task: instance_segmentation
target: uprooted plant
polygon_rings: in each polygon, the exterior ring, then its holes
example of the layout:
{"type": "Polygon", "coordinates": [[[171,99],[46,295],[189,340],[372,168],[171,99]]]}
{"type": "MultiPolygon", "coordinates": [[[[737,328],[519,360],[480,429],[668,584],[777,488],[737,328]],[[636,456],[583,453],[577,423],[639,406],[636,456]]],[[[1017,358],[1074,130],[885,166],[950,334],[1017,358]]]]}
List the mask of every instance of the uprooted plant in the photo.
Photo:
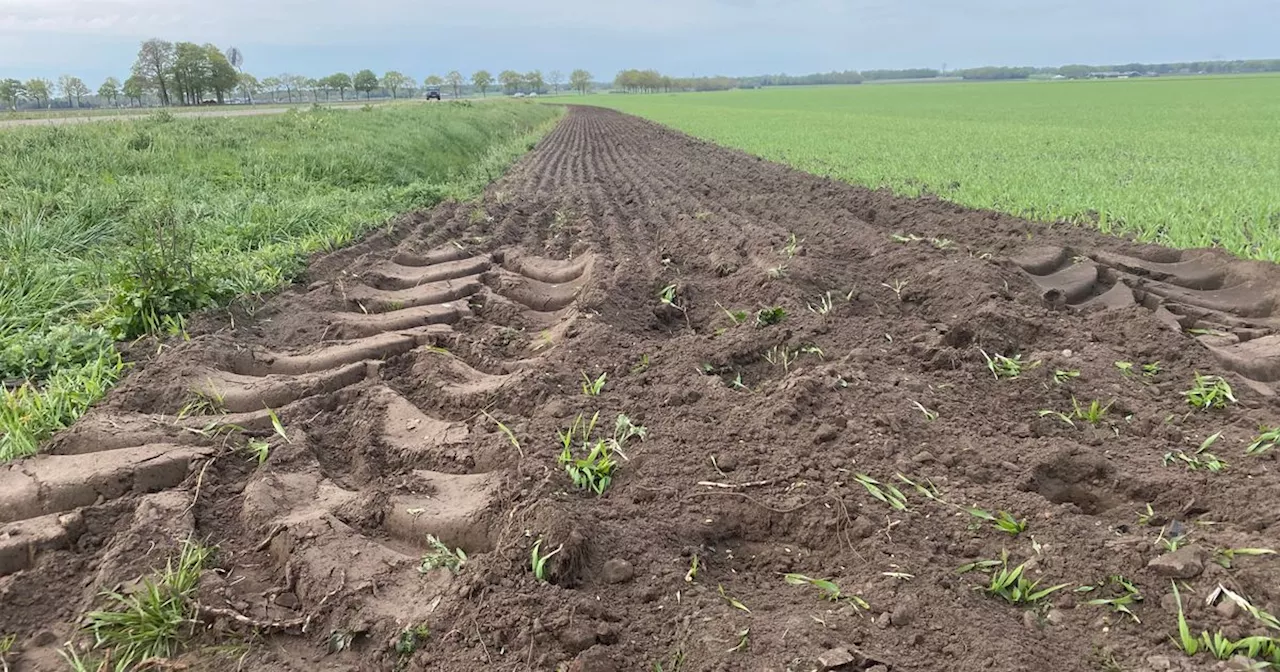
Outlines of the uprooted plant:
{"type": "Polygon", "coordinates": [[[983,349],[981,353],[989,370],[997,380],[1003,378],[1015,378],[1021,375],[1025,369],[1033,368],[1041,364],[1039,360],[1024,362],[1021,354],[1010,357],[999,354],[989,354],[983,349]]]}
{"type": "Polygon", "coordinates": [[[815,579],[798,573],[788,573],[783,576],[787,584],[799,586],[811,586],[819,590],[824,598],[833,602],[845,601],[853,605],[855,610],[859,609],[870,610],[870,606],[861,596],[844,594],[835,582],[825,579],[815,579]]]}
{"type": "Polygon", "coordinates": [[[459,572],[468,560],[466,553],[460,548],[451,549],[434,535],[427,534],[427,540],[430,550],[423,555],[419,569],[423,574],[443,567],[453,573],[459,572]]]}

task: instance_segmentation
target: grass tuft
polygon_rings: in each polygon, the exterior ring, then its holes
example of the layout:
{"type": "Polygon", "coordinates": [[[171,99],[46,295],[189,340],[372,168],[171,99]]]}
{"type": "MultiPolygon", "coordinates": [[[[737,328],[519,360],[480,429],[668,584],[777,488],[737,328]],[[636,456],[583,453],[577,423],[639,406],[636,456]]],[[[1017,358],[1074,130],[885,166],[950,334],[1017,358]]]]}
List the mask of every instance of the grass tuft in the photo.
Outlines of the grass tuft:
{"type": "Polygon", "coordinates": [[[157,576],[144,578],[137,589],[128,594],[109,590],[103,594],[110,604],[108,609],[87,613],[84,627],[94,636],[94,648],[106,650],[117,669],[127,669],[148,659],[172,657],[179,649],[182,641],[194,632],[196,611],[194,595],[206,563],[212,554],[212,549],[189,540],[184,543],[176,561],[171,559],[157,576]]]}

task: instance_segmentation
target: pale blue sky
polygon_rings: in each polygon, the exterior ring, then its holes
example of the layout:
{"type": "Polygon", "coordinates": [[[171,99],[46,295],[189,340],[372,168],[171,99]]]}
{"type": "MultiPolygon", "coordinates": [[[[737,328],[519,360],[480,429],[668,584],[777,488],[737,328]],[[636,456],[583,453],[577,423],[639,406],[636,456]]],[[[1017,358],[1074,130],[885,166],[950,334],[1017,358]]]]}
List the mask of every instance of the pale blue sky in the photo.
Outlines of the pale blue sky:
{"type": "Polygon", "coordinates": [[[395,68],[417,78],[454,69],[570,70],[582,66],[604,81],[626,67],[655,68],[674,75],[805,73],[831,70],[942,66],[1095,64],[1279,57],[1280,2],[1273,0],[656,0],[642,2],[611,0],[0,0],[0,78],[77,74],[92,84],[109,75],[126,76],[140,41],[152,37],[239,46],[245,54],[245,69],[262,77],[286,72],[314,76],[369,67],[379,73],[395,68]]]}

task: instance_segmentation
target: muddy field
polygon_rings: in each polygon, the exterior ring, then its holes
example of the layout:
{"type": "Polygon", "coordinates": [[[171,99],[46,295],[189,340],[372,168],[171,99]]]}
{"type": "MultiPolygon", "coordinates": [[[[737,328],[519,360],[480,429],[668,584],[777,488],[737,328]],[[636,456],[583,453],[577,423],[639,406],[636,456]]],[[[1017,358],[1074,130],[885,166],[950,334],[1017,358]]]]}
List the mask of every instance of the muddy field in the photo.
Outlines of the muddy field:
{"type": "Polygon", "coordinates": [[[1280,320],[1272,314],[1280,291],[1278,268],[1202,250],[1180,252],[926,200],[901,199],[806,175],[609,111],[577,108],[477,204],[443,206],[313,264],[308,281],[251,312],[205,316],[190,340],[150,349],[114,394],[40,456],[0,469],[0,634],[16,634],[12,670],[66,669],[57,652],[104,587],[127,586],[164,563],[189,536],[217,547],[199,588],[200,622],[183,663],[193,669],[306,670],[941,670],[1211,670],[1213,658],[1180,653],[1171,580],[1176,578],[1191,627],[1237,638],[1268,631],[1231,600],[1206,601],[1220,584],[1269,613],[1280,613],[1280,560],[1264,555],[1222,556],[1220,549],[1280,546],[1280,488],[1274,450],[1245,455],[1260,426],[1280,424],[1280,320]],[[599,412],[595,438],[613,437],[619,413],[646,429],[613,452],[618,464],[603,495],[578,490],[559,462],[560,433],[599,412]],[[960,567],[1002,557],[1045,587],[1068,584],[1031,605],[984,594],[990,575],[960,567]],[[1197,373],[1224,376],[1238,402],[1200,411],[1187,402],[1197,373]],[[429,533],[467,554],[461,568],[420,571],[429,533]],[[966,511],[968,506],[1026,521],[1016,536],[966,511]],[[1020,376],[1000,378],[997,356],[1021,357],[1020,376]],[[541,582],[530,566],[534,546],[547,558],[541,582]],[[584,379],[605,375],[599,395],[584,393],[584,379]],[[812,586],[789,573],[833,582],[812,586]]]}

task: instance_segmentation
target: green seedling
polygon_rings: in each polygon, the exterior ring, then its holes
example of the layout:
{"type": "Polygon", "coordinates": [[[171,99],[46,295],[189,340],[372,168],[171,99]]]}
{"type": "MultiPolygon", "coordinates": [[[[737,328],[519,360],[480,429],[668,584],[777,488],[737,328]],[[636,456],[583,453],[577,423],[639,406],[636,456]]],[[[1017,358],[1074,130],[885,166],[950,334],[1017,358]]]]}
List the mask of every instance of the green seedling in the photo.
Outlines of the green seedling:
{"type": "Polygon", "coordinates": [[[740,601],[728,595],[722,585],[718,585],[718,595],[733,607],[747,613],[751,613],[750,609],[747,607],[740,601]]]}
{"type": "Polygon", "coordinates": [[[875,498],[887,504],[895,510],[906,512],[908,508],[905,496],[898,488],[891,484],[884,484],[865,474],[855,474],[855,478],[875,498]]]}
{"type": "Polygon", "coordinates": [[[1027,530],[1027,523],[1026,519],[1019,520],[1007,512],[1001,511],[994,515],[991,513],[981,509],[971,507],[965,510],[976,518],[990,522],[994,527],[1012,536],[1016,536],[1027,530]]]}
{"type": "Polygon", "coordinates": [[[1179,638],[1175,642],[1179,647],[1183,651],[1189,656],[1194,656],[1200,649],[1201,641],[1192,636],[1190,630],[1185,614],[1179,591],[1175,582],[1171,581],[1177,607],[1177,619],[1179,634],[1179,638]]]}
{"type": "Polygon", "coordinates": [[[787,264],[783,263],[766,270],[766,275],[770,278],[776,280],[783,279],[787,277],[789,273],[787,264]]]}
{"type": "Polygon", "coordinates": [[[1255,456],[1266,452],[1280,445],[1280,427],[1276,427],[1262,426],[1259,431],[1259,435],[1246,447],[1246,454],[1255,456]]]}
{"type": "Polygon", "coordinates": [[[250,439],[246,445],[246,449],[250,454],[250,459],[255,460],[259,466],[265,463],[269,456],[270,446],[267,442],[257,439],[250,439]]]}
{"type": "Polygon", "coordinates": [[[1227,638],[1220,630],[1212,634],[1204,630],[1200,636],[1200,649],[1207,652],[1217,660],[1228,660],[1235,654],[1236,643],[1227,638]]]}
{"type": "Polygon", "coordinates": [[[1094,426],[1100,424],[1114,403],[1114,400],[1104,406],[1099,400],[1092,400],[1087,407],[1082,406],[1073,396],[1072,400],[1074,416],[1094,426]]]}
{"type": "Polygon", "coordinates": [[[1004,599],[1008,603],[1016,605],[1033,605],[1051,594],[1068,586],[1069,584],[1060,584],[1046,588],[1037,589],[1041,582],[1029,580],[1025,575],[1025,563],[1012,568],[1008,567],[1008,555],[1006,550],[1002,555],[998,571],[993,571],[989,584],[982,590],[987,595],[1004,599]]]}
{"type": "Polygon", "coordinates": [[[1011,358],[999,354],[989,355],[984,351],[980,351],[986,362],[987,367],[996,379],[1007,378],[1015,378],[1021,375],[1025,369],[1029,369],[1039,365],[1041,361],[1023,362],[1021,354],[1011,358]]]}
{"type": "Polygon", "coordinates": [[[130,669],[146,660],[171,658],[176,654],[196,615],[195,592],[206,563],[213,550],[189,540],[184,542],[176,562],[172,558],[157,576],[142,579],[139,588],[127,594],[111,591],[103,593],[112,607],[106,610],[89,612],[85,617],[85,626],[94,636],[95,648],[109,649],[115,669],[130,669]]]}
{"type": "Polygon", "coordinates": [[[927,422],[931,422],[937,419],[940,415],[935,411],[929,410],[920,403],[913,400],[911,402],[924,416],[927,422]]]}
{"type": "Polygon", "coordinates": [[[483,409],[481,413],[495,424],[498,428],[507,438],[510,443],[517,451],[522,458],[525,457],[522,448],[517,438],[514,433],[510,428],[483,409]]]}
{"type": "Polygon", "coordinates": [[[1127,377],[1133,375],[1134,362],[1125,361],[1115,361],[1115,366],[1121,373],[1123,375],[1127,377]]]}
{"type": "Polygon", "coordinates": [[[285,429],[278,415],[273,409],[266,407],[266,410],[270,419],[273,429],[277,435],[281,437],[287,444],[292,442],[285,429]]]}
{"type": "Polygon", "coordinates": [[[1065,384],[1072,380],[1077,379],[1081,376],[1081,372],[1077,370],[1063,370],[1059,369],[1054,371],[1053,376],[1054,382],[1060,385],[1065,384]]]}
{"type": "Polygon", "coordinates": [[[738,644],[732,648],[727,650],[726,653],[731,653],[743,651],[747,651],[749,648],[749,636],[750,630],[748,627],[737,632],[735,636],[739,638],[738,644]]]}
{"type": "Polygon", "coordinates": [[[830,601],[847,601],[859,608],[869,610],[871,606],[862,598],[855,595],[844,595],[838,585],[829,580],[821,579],[814,579],[801,574],[788,573],[783,576],[787,584],[799,586],[811,586],[820,590],[824,598],[830,601]]]}
{"type": "Polygon", "coordinates": [[[895,233],[890,235],[890,238],[894,241],[899,243],[908,244],[925,240],[925,238],[916,234],[901,234],[895,233]]]}
{"type": "Polygon", "coordinates": [[[677,283],[672,283],[662,288],[659,292],[659,300],[661,305],[675,309],[682,313],[687,326],[692,328],[688,313],[688,306],[686,302],[681,299],[679,287],[677,283]]]}
{"type": "Polygon", "coordinates": [[[540,553],[542,543],[542,539],[538,539],[532,547],[530,558],[531,564],[531,569],[536,579],[540,582],[547,583],[547,563],[550,559],[563,550],[563,544],[559,545],[555,549],[544,555],[540,553]]]}
{"type": "Polygon", "coordinates": [[[916,491],[930,500],[944,504],[948,504],[941,497],[938,488],[930,480],[926,479],[923,484],[913,480],[898,472],[895,476],[901,481],[915,489],[916,491]]]}
{"type": "Polygon", "coordinates": [[[751,392],[750,389],[745,384],[742,377],[742,373],[738,372],[735,376],[734,380],[731,383],[731,387],[736,390],[751,392]]]}
{"type": "Polygon", "coordinates": [[[1182,462],[1189,471],[1206,470],[1214,473],[1218,473],[1227,469],[1229,465],[1207,450],[1221,437],[1221,431],[1208,437],[1194,453],[1190,455],[1181,450],[1173,451],[1165,454],[1163,461],[1164,466],[1182,462]]]}
{"type": "Polygon", "coordinates": [[[1043,409],[1038,411],[1038,417],[1054,417],[1065,424],[1074,428],[1076,425],[1070,415],[1050,409],[1043,409]]]}
{"type": "Polygon", "coordinates": [[[1002,566],[1002,560],[981,560],[962,565],[955,570],[955,573],[962,575],[974,571],[981,571],[985,572],[996,567],[1002,566]]]}
{"type": "Polygon", "coordinates": [[[728,310],[718,303],[717,304],[735,326],[744,323],[749,317],[749,312],[745,310],[728,310]]]}
{"type": "Polygon", "coordinates": [[[589,490],[601,496],[611,483],[617,464],[613,456],[613,444],[603,439],[592,440],[591,436],[598,421],[598,411],[587,424],[580,414],[569,430],[558,434],[563,448],[557,461],[565,470],[577,488],[589,490]],[[587,453],[585,457],[577,458],[574,454],[575,437],[580,448],[587,453]]]}
{"type": "Polygon", "coordinates": [[[598,419],[598,411],[588,422],[580,414],[569,429],[558,433],[562,448],[558,461],[578,489],[590,490],[600,496],[609,486],[618,466],[615,453],[626,459],[623,449],[627,441],[632,438],[646,439],[648,429],[633,423],[629,417],[623,414],[617,416],[612,438],[592,438],[598,419]],[[586,453],[584,458],[575,457],[575,444],[578,453],[586,453]]]}
{"type": "Polygon", "coordinates": [[[1157,540],[1158,544],[1164,547],[1166,551],[1171,553],[1177,551],[1185,541],[1189,538],[1190,534],[1188,530],[1183,529],[1179,523],[1176,522],[1170,526],[1160,528],[1161,532],[1157,540]]]}
{"type": "Polygon", "coordinates": [[[808,303],[808,309],[813,313],[821,315],[827,315],[835,309],[830,290],[822,296],[818,298],[818,304],[808,303]]]}
{"type": "Polygon", "coordinates": [[[801,346],[798,351],[799,353],[818,357],[820,359],[824,359],[824,352],[817,345],[807,344],[801,346]]]}
{"type": "Polygon", "coordinates": [[[785,319],[787,314],[785,309],[779,306],[761,308],[756,314],[756,322],[757,326],[769,326],[779,324],[785,319]]]}
{"type": "Polygon", "coordinates": [[[624,414],[619,414],[616,419],[612,441],[614,449],[621,454],[626,442],[632,438],[638,438],[643,442],[647,437],[647,427],[634,424],[630,418],[624,414]]]}
{"type": "Polygon", "coordinates": [[[1187,334],[1198,336],[1226,336],[1230,335],[1229,332],[1210,328],[1193,328],[1187,330],[1187,334]]]}
{"type": "Polygon", "coordinates": [[[1142,372],[1145,377],[1153,377],[1159,374],[1161,370],[1161,363],[1157,361],[1150,363],[1144,364],[1141,366],[1142,372]]]}
{"type": "Polygon", "coordinates": [[[949,239],[944,237],[935,237],[930,239],[930,243],[937,249],[942,250],[950,249],[954,247],[955,243],[949,239]]]}
{"type": "Polygon", "coordinates": [[[630,371],[633,375],[637,375],[646,372],[650,365],[650,358],[648,354],[642,354],[636,365],[631,368],[630,371]]]}
{"type": "Polygon", "coordinates": [[[16,635],[11,634],[0,638],[0,671],[5,672],[9,672],[10,669],[8,661],[8,656],[11,652],[17,640],[16,635]]]}
{"type": "Polygon", "coordinates": [[[1191,389],[1182,393],[1193,407],[1201,410],[1218,409],[1224,408],[1230,403],[1236,403],[1236,399],[1230,386],[1225,379],[1219,376],[1204,376],[1197,372],[1191,389]]]}
{"type": "Polygon", "coordinates": [[[455,574],[459,572],[468,560],[466,553],[460,548],[451,549],[435,536],[428,534],[427,539],[430,550],[423,555],[419,569],[421,573],[427,573],[435,569],[444,568],[455,574]]]}
{"type": "Polygon", "coordinates": [[[430,628],[424,624],[417,626],[405,628],[398,636],[393,648],[399,659],[395,669],[400,670],[406,669],[408,665],[408,658],[412,657],[419,647],[427,641],[430,635],[430,628]]]}
{"type": "Polygon", "coordinates": [[[900,302],[903,300],[902,293],[908,283],[907,281],[899,279],[894,281],[891,283],[881,283],[881,285],[893,291],[900,302]]]}
{"type": "Polygon", "coordinates": [[[684,578],[685,582],[692,583],[696,580],[700,567],[700,559],[698,555],[694,554],[691,560],[690,566],[684,578]]]}
{"type": "Polygon", "coordinates": [[[585,396],[593,397],[599,396],[603,389],[607,378],[607,372],[602,372],[597,378],[593,379],[584,372],[581,373],[583,380],[581,387],[582,391],[585,396]]]}
{"type": "Polygon", "coordinates": [[[1150,503],[1145,504],[1145,512],[1142,511],[1138,512],[1138,524],[1142,526],[1146,526],[1150,524],[1151,519],[1156,515],[1150,503]]]}
{"type": "Polygon", "coordinates": [[[1275,555],[1276,551],[1271,549],[1261,548],[1236,548],[1232,549],[1220,549],[1215,552],[1215,561],[1224,568],[1231,569],[1235,556],[1260,556],[1275,555]]]}
{"type": "Polygon", "coordinates": [[[207,390],[191,390],[188,400],[178,412],[177,419],[179,420],[198,415],[219,415],[227,413],[223,395],[215,391],[211,380],[207,390]]]}
{"type": "Polygon", "coordinates": [[[794,258],[798,253],[800,242],[795,233],[791,233],[787,242],[782,249],[782,254],[788,258],[794,258]]]}
{"type": "Polygon", "coordinates": [[[1140,619],[1129,607],[1136,603],[1142,601],[1143,597],[1134,584],[1123,576],[1114,575],[1109,577],[1106,582],[1097,586],[1083,586],[1075,591],[1089,593],[1100,590],[1108,590],[1119,594],[1114,597],[1106,598],[1096,598],[1088,600],[1085,604],[1097,606],[1110,606],[1115,612],[1126,614],[1136,623],[1141,623],[1140,619]]]}

